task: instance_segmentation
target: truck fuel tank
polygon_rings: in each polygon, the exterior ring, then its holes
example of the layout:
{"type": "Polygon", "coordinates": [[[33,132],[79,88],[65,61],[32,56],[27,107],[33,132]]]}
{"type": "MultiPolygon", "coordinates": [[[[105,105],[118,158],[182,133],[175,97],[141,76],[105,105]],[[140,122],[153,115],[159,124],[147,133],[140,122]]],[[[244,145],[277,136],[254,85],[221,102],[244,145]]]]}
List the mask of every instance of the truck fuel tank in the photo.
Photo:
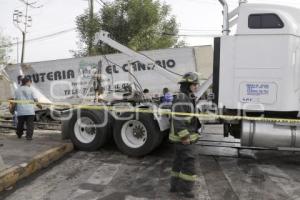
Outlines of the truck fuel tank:
{"type": "Polygon", "coordinates": [[[289,148],[300,148],[300,125],[290,124],[271,123],[252,121],[242,121],[241,138],[241,146],[259,147],[276,148],[288,147],[289,148]]]}

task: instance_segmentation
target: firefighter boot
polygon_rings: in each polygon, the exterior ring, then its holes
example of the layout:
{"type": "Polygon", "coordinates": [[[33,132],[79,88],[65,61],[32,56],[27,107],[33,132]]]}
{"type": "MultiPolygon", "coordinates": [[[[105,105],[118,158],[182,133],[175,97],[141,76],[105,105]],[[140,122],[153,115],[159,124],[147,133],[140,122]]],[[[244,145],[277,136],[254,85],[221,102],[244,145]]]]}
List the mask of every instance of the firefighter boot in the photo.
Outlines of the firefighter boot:
{"type": "Polygon", "coordinates": [[[170,185],[170,190],[168,190],[172,193],[178,192],[178,183],[179,179],[176,177],[172,176],[171,178],[170,185]]]}
{"type": "Polygon", "coordinates": [[[186,192],[181,192],[181,195],[186,198],[192,198],[190,199],[195,198],[195,196],[193,192],[191,191],[184,191],[186,192]]]}

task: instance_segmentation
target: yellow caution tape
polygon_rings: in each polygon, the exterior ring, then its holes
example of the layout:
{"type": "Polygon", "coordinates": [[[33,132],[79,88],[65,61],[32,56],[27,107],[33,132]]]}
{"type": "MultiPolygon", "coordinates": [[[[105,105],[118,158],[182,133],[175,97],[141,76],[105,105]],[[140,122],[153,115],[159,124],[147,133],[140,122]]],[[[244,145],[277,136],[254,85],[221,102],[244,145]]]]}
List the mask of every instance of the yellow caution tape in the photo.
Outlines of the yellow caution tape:
{"type": "Polygon", "coordinates": [[[115,106],[99,105],[87,105],[77,104],[55,103],[47,103],[37,102],[25,100],[0,100],[0,104],[2,103],[7,104],[11,103],[22,104],[37,104],[46,106],[50,106],[60,108],[76,109],[95,110],[104,110],[116,112],[126,112],[143,113],[147,113],[159,115],[169,115],[196,117],[203,121],[217,120],[236,121],[244,120],[251,121],[268,122],[278,123],[299,124],[300,126],[300,119],[273,118],[267,117],[254,117],[242,116],[224,115],[205,113],[193,113],[177,112],[173,112],[169,109],[159,109],[137,108],[139,107],[130,108],[120,105],[115,106]]]}

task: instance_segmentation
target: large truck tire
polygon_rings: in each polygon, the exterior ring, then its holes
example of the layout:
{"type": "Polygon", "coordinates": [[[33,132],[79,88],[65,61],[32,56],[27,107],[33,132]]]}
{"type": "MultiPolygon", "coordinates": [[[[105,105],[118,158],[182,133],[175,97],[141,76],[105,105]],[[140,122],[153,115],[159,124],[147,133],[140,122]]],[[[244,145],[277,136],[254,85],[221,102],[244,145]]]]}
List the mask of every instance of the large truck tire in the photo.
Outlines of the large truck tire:
{"type": "Polygon", "coordinates": [[[157,121],[155,121],[152,114],[144,113],[140,113],[137,115],[133,113],[122,113],[119,118],[125,118],[130,116],[134,116],[127,120],[117,120],[116,118],[113,134],[115,142],[120,151],[127,155],[137,157],[144,156],[148,154],[156,148],[161,142],[163,138],[160,131],[157,121]]]}
{"type": "MultiPolygon", "coordinates": [[[[160,125],[156,125],[158,126],[159,133],[158,131],[159,134],[158,135],[159,137],[155,147],[153,148],[155,149],[160,146],[163,142],[164,138],[169,135],[169,130],[167,131],[160,131],[159,126],[160,125]]],[[[155,123],[157,124],[156,120],[155,123]]]]}
{"type": "Polygon", "coordinates": [[[86,151],[94,151],[105,145],[108,141],[109,137],[109,114],[102,110],[79,110],[81,111],[74,112],[74,114],[70,120],[69,125],[68,134],[70,138],[76,149],[86,151]],[[77,113],[80,112],[80,114],[77,113]]]}
{"type": "Polygon", "coordinates": [[[108,118],[107,133],[107,141],[108,145],[112,144],[114,143],[113,134],[115,120],[111,113],[109,111],[108,114],[108,118]]]}
{"type": "Polygon", "coordinates": [[[70,121],[72,120],[67,120],[68,117],[74,117],[72,116],[76,115],[76,110],[66,110],[63,115],[59,114],[57,114],[58,119],[59,117],[63,118],[61,120],[61,136],[62,140],[65,140],[70,139],[70,121]]]}

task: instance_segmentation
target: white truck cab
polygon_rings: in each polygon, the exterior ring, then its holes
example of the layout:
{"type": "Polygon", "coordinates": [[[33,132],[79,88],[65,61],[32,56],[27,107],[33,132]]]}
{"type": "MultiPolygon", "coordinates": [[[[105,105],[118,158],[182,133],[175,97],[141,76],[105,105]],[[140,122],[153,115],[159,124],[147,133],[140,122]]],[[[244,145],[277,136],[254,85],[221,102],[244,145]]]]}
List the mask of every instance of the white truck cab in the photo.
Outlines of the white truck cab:
{"type": "MultiPolygon", "coordinates": [[[[295,8],[278,5],[270,5],[241,3],[239,7],[230,13],[226,12],[228,9],[226,1],[219,0],[224,7],[224,15],[223,36],[215,39],[214,57],[213,88],[215,96],[215,102],[220,110],[225,114],[236,115],[243,115],[250,112],[252,116],[265,116],[273,118],[297,118],[300,106],[300,10],[295,8]],[[229,28],[236,24],[236,33],[232,35],[229,34],[229,28]]],[[[277,124],[279,123],[248,121],[243,120],[238,122],[224,122],[224,135],[227,136],[230,134],[237,138],[241,138],[241,146],[267,147],[282,148],[280,147],[296,148],[300,148],[300,132],[298,124],[277,124]]]]}
{"type": "Polygon", "coordinates": [[[220,56],[219,69],[216,67],[215,75],[219,71],[218,98],[218,105],[222,108],[230,109],[259,110],[278,112],[291,112],[297,115],[300,103],[300,41],[300,10],[284,6],[275,5],[251,4],[244,3],[239,6],[236,35],[226,35],[220,38],[220,56]]]}

